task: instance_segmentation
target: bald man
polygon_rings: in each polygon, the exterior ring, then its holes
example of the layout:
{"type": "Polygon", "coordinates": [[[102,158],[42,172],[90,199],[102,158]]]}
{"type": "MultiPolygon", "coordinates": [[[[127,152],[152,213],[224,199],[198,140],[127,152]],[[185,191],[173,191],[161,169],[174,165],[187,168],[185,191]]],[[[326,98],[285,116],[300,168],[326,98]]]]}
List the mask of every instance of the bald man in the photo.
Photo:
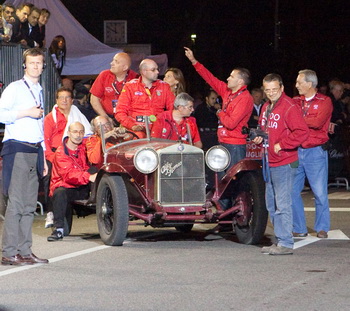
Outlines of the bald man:
{"type": "Polygon", "coordinates": [[[172,111],[175,98],[168,83],[158,79],[159,72],[157,63],[150,59],[144,59],[140,64],[139,69],[140,73],[140,77],[125,84],[125,86],[119,98],[115,116],[118,122],[127,129],[138,132],[144,132],[144,123],[143,116],[155,116],[164,111],[172,111]]]}
{"type": "Polygon", "coordinates": [[[117,53],[113,58],[112,62],[110,63],[111,67],[109,70],[105,70],[100,73],[93,84],[90,91],[91,95],[91,104],[96,113],[100,116],[108,117],[112,119],[114,118],[115,111],[115,107],[118,101],[119,96],[126,82],[138,77],[136,73],[130,69],[131,63],[130,56],[126,53],[117,53]]]}

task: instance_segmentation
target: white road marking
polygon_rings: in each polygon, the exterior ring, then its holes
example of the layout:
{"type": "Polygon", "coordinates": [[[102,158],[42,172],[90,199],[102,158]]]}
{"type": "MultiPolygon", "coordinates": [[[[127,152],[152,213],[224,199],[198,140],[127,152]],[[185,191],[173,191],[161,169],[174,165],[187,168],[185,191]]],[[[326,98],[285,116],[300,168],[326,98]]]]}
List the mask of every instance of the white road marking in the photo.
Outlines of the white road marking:
{"type": "MultiPolygon", "coordinates": [[[[72,258],[80,256],[86,254],[91,253],[102,250],[112,247],[113,246],[101,245],[99,246],[80,251],[56,257],[49,259],[49,264],[63,260],[72,258]]],[[[15,267],[15,268],[3,271],[0,272],[0,277],[18,272],[35,268],[39,267],[47,264],[33,264],[35,265],[21,266],[15,267]]],[[[127,244],[130,243],[130,239],[126,239],[123,244],[127,244]]]]}
{"type": "MultiPolygon", "coordinates": [[[[333,212],[349,212],[350,210],[350,208],[344,207],[337,207],[333,208],[329,208],[330,211],[333,212]]],[[[308,211],[315,211],[315,207],[311,207],[307,206],[303,208],[305,209],[303,210],[308,211]]]]}
{"type": "Polygon", "coordinates": [[[342,231],[337,229],[338,230],[332,230],[328,232],[328,238],[326,239],[321,239],[316,236],[313,236],[317,233],[314,233],[314,235],[308,234],[309,235],[305,238],[294,238],[298,240],[301,239],[301,240],[294,243],[294,249],[300,248],[302,247],[321,240],[350,240],[342,231]]]}

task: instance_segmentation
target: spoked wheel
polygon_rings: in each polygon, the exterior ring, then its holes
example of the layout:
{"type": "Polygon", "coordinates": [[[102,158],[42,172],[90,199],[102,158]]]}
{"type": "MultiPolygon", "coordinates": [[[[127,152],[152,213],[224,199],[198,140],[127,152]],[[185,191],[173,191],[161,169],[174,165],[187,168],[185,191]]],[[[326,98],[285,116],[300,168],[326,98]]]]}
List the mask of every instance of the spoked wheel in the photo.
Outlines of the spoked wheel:
{"type": "Polygon", "coordinates": [[[241,204],[241,211],[233,217],[233,226],[239,241],[244,244],[258,244],[264,235],[268,218],[268,213],[266,208],[264,195],[265,193],[265,184],[260,172],[246,172],[238,182],[238,188],[236,192],[236,196],[232,199],[235,204],[241,204]]]}
{"type": "Polygon", "coordinates": [[[102,177],[98,187],[96,202],[96,208],[98,227],[101,238],[106,245],[121,246],[127,234],[129,218],[129,212],[127,192],[122,177],[106,175],[102,177]]]}

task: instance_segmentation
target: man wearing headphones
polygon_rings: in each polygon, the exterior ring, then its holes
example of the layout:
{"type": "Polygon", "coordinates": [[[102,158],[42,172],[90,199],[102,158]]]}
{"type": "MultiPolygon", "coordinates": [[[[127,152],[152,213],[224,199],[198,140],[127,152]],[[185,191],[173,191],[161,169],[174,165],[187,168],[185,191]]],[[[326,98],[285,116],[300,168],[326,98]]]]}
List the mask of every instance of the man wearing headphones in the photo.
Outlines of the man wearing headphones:
{"type": "Polygon", "coordinates": [[[3,188],[4,194],[7,198],[7,207],[4,224],[2,242],[2,265],[29,265],[39,263],[48,263],[48,259],[41,259],[32,254],[32,225],[36,208],[39,178],[47,173],[47,166],[43,151],[44,143],[43,124],[44,106],[42,88],[39,83],[40,76],[45,66],[44,54],[40,48],[27,49],[23,54],[24,77],[10,84],[4,91],[0,100],[0,122],[6,124],[1,155],[3,159],[3,188]]]}

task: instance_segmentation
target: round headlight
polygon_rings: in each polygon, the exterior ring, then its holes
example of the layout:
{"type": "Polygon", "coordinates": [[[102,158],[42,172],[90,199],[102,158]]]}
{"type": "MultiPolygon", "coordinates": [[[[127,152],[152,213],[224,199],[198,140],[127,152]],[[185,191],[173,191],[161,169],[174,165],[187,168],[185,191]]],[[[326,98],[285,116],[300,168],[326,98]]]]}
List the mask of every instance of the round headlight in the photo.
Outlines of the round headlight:
{"type": "Polygon", "coordinates": [[[230,162],[230,155],[228,151],[225,147],[221,146],[213,146],[207,151],[206,156],[206,163],[210,169],[216,172],[220,172],[223,171],[229,166],[230,162]]]}
{"type": "Polygon", "coordinates": [[[155,171],[157,169],[159,161],[158,160],[158,155],[154,149],[147,148],[139,150],[135,155],[134,158],[134,164],[137,170],[145,174],[151,173],[155,171]]]}

